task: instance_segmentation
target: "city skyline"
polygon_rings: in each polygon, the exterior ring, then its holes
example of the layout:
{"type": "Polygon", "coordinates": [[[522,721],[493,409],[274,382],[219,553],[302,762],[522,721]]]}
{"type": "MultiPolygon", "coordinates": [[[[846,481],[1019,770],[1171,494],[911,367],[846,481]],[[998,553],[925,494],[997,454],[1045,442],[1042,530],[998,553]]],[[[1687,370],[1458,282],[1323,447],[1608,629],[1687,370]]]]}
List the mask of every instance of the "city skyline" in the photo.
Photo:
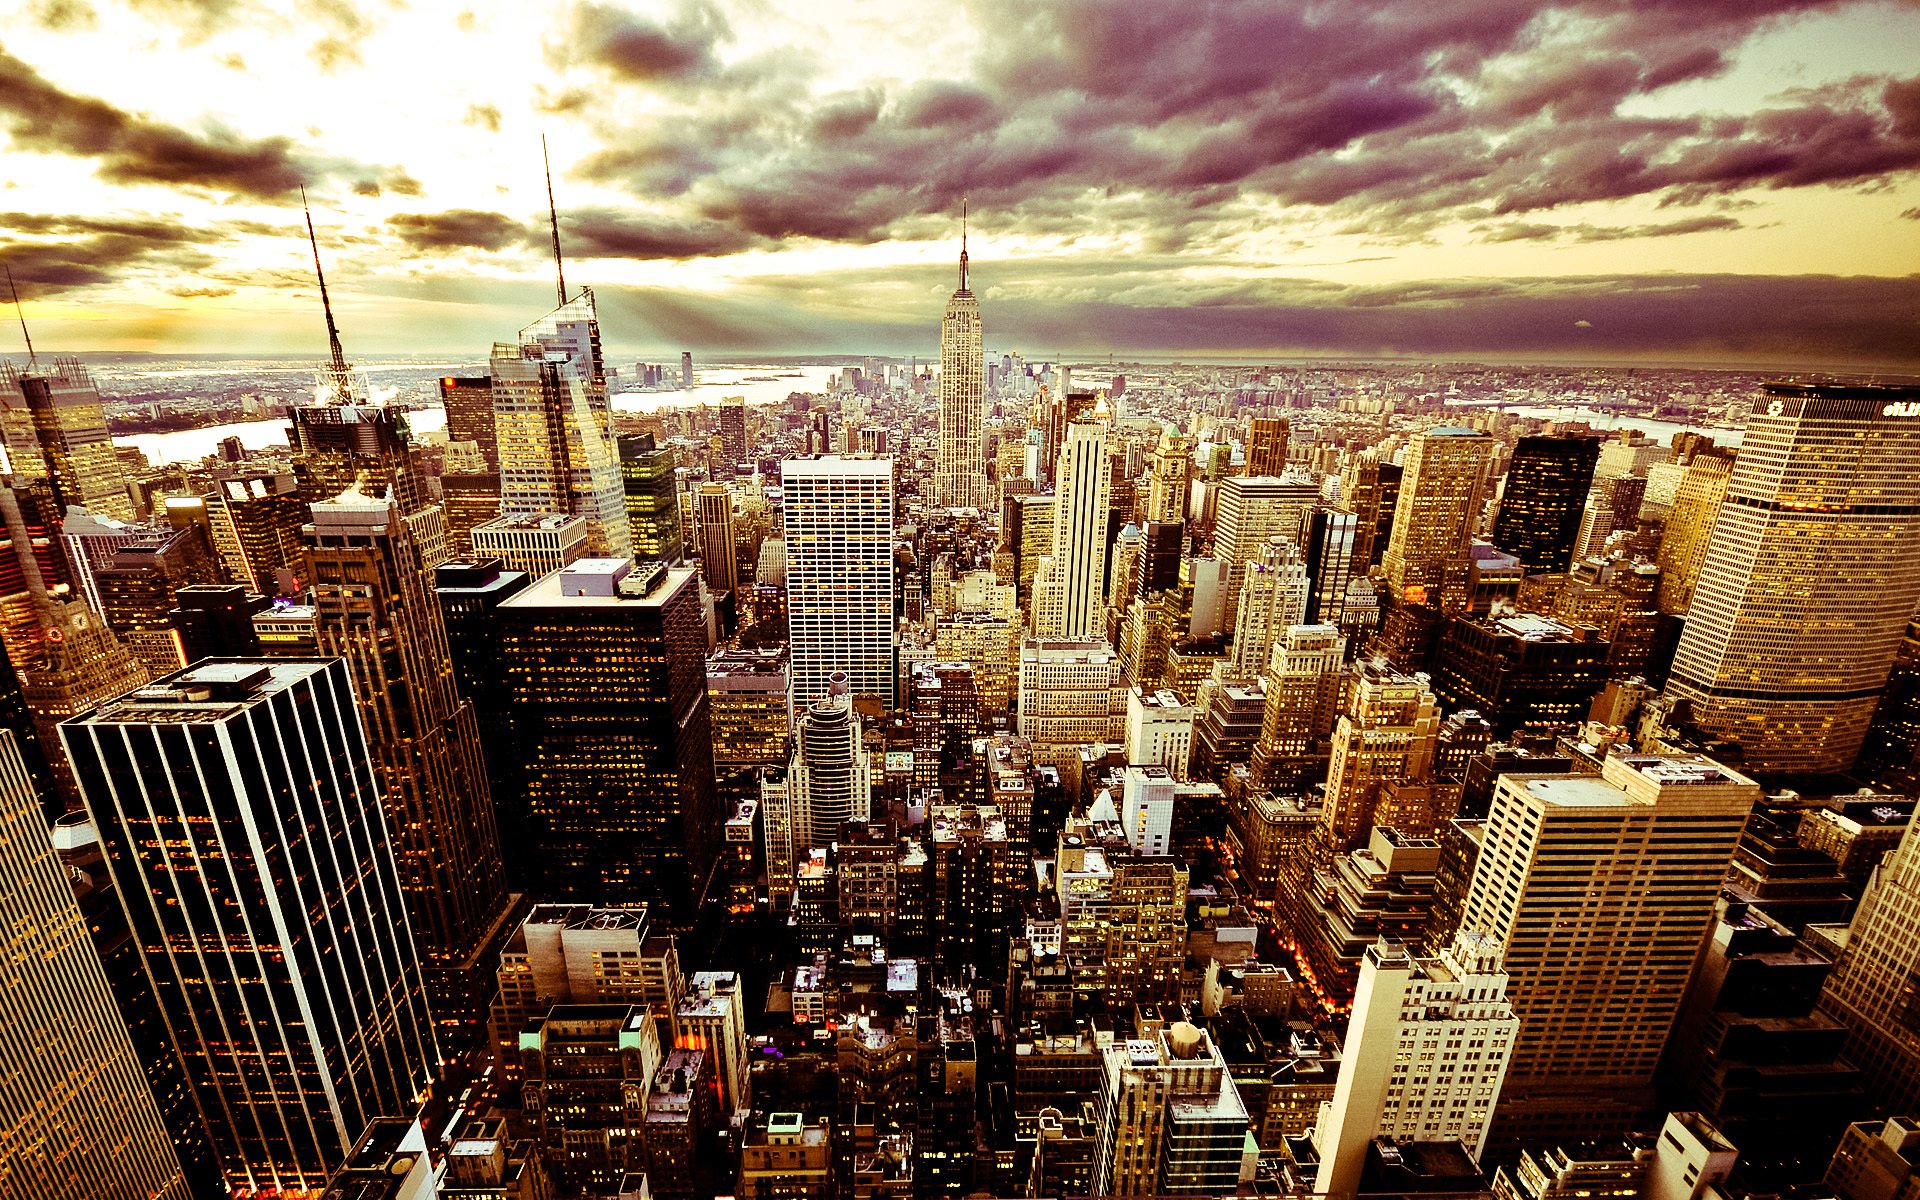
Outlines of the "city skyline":
{"type": "Polygon", "coordinates": [[[1911,5],[1850,0],[1694,6],[1684,16],[1646,4],[1363,6],[1338,23],[1303,5],[1221,5],[1197,22],[1162,4],[1001,10],[990,0],[905,20],[876,6],[572,5],[531,24],[501,11],[327,6],[299,37],[271,3],[170,5],[38,0],[0,31],[0,125],[10,138],[0,245],[43,349],[317,352],[296,191],[312,191],[345,339],[362,355],[480,346],[551,292],[540,139],[551,140],[563,243],[618,345],[726,353],[928,352],[949,284],[961,195],[972,196],[975,269],[992,348],[1076,354],[1425,356],[1900,367],[1917,361],[1907,313],[1920,305],[1920,79],[1903,77],[1920,18],[1911,5]],[[138,69],[104,73],[99,63],[131,52],[138,69]]]}

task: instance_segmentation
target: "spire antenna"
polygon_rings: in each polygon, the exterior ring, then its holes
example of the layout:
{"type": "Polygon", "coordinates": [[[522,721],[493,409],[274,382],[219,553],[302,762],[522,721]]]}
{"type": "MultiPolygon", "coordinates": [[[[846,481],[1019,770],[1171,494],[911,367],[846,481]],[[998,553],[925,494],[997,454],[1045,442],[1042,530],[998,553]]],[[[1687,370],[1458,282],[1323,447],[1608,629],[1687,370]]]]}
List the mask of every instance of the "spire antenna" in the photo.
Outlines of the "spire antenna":
{"type": "Polygon", "coordinates": [[[310,210],[303,186],[301,192],[303,210],[321,296],[329,340],[330,360],[326,368],[328,377],[334,385],[336,398],[343,402],[350,396],[349,381],[350,366],[346,361],[331,307],[310,210]]]}
{"type": "Polygon", "coordinates": [[[543,159],[549,203],[551,237],[557,277],[557,292],[560,306],[564,307],[568,301],[564,277],[564,268],[553,188],[550,161],[545,133],[541,136],[543,159]]]}
{"type": "Polygon", "coordinates": [[[6,275],[12,299],[21,328],[29,358],[29,370],[33,369],[37,362],[33,346],[16,285],[9,264],[6,268],[6,275]]]}
{"type": "Polygon", "coordinates": [[[963,194],[962,207],[963,228],[962,233],[962,246],[959,263],[959,290],[967,291],[969,287],[968,271],[967,230],[968,198],[963,194]]]}

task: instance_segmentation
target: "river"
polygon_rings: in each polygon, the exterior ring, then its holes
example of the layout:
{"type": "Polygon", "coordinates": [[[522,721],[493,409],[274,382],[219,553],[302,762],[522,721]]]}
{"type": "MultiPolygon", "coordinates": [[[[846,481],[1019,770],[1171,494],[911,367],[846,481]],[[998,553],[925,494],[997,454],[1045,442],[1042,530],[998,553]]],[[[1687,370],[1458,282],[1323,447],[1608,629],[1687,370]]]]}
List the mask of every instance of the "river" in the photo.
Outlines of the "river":
{"type": "Polygon", "coordinates": [[[1452,408],[1477,410],[1496,409],[1500,412],[1545,420],[1584,421],[1599,429],[1634,429],[1645,433],[1664,444],[1676,433],[1690,431],[1709,435],[1718,446],[1739,446],[1743,440],[1744,430],[1661,420],[1631,415],[1618,415],[1608,411],[1578,406],[1477,403],[1462,403],[1448,406],[1452,408]]]}
{"type": "MultiPolygon", "coordinates": [[[[664,407],[716,404],[725,397],[744,396],[750,406],[783,402],[791,392],[823,392],[829,376],[843,368],[811,365],[794,367],[717,367],[697,371],[695,387],[689,390],[617,393],[613,398],[614,409],[625,412],[649,412],[664,407]]],[[[248,450],[287,445],[287,420],[269,419],[158,433],[116,435],[116,444],[138,447],[154,465],[179,462],[195,462],[216,452],[218,444],[227,437],[237,437],[248,450]]],[[[445,411],[436,407],[410,411],[408,423],[418,434],[445,430],[445,411]]]]}

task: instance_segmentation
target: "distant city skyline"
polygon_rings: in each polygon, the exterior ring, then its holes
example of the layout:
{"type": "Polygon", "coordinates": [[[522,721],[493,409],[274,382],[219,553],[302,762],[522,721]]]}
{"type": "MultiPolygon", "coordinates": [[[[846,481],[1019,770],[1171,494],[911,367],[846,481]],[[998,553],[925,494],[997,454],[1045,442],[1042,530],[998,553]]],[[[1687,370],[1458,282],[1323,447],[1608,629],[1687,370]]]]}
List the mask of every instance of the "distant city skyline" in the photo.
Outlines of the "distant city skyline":
{"type": "Polygon", "coordinates": [[[552,292],[539,138],[549,139],[571,280],[594,285],[611,345],[731,354],[934,353],[964,195],[972,196],[974,273],[989,348],[1032,355],[1456,357],[1905,368],[1920,360],[1910,315],[1920,306],[1920,76],[1911,75],[1920,8],[1887,0],[1649,3],[1217,4],[1198,22],[1171,0],[1116,5],[973,3],[906,14],[874,0],[748,6],[735,0],[571,4],[534,18],[503,6],[329,4],[300,16],[273,0],[212,4],[36,0],[0,24],[1,244],[41,350],[323,353],[297,206],[308,187],[349,355],[456,352],[484,346],[552,292]]]}

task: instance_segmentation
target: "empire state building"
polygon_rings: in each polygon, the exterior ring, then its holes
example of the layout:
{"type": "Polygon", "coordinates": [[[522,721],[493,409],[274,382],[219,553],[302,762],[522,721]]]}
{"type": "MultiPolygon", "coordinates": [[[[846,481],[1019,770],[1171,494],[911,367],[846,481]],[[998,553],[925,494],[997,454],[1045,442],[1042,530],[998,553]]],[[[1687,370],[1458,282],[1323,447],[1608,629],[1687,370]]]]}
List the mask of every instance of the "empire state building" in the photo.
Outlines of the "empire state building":
{"type": "Polygon", "coordinates": [[[980,306],[969,288],[964,209],[958,286],[949,302],[942,321],[939,416],[939,440],[935,478],[935,499],[940,506],[986,509],[989,505],[981,424],[984,405],[984,364],[980,306]]]}

